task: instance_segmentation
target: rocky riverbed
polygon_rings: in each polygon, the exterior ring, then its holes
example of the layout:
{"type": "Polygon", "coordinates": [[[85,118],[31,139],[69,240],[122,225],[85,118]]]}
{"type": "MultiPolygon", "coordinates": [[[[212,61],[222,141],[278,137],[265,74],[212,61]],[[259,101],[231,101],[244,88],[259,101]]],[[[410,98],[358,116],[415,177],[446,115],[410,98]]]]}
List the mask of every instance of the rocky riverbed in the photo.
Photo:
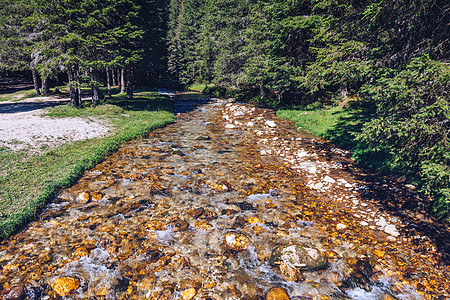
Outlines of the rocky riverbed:
{"type": "Polygon", "coordinates": [[[76,185],[60,192],[37,219],[21,232],[0,244],[0,289],[5,299],[55,299],[63,298],[116,299],[445,299],[449,297],[449,269],[445,262],[445,242],[438,242],[439,233],[445,235],[445,228],[435,235],[426,235],[423,207],[419,204],[412,209],[398,207],[416,198],[416,203],[426,203],[427,199],[402,183],[382,177],[372,182],[355,167],[348,153],[312,136],[299,132],[288,122],[277,118],[271,111],[226,101],[214,101],[177,116],[175,123],[150,134],[147,138],[129,143],[83,176],[76,185]],[[387,196],[378,200],[381,191],[387,196]],[[391,198],[400,195],[398,202],[391,198]]]}

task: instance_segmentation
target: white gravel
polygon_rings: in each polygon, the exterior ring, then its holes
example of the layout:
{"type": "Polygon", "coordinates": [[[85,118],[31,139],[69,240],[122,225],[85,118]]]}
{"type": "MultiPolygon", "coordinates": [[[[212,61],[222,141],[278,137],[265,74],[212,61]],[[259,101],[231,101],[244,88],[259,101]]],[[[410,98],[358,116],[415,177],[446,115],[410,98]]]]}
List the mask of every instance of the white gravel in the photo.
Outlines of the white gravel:
{"type": "Polygon", "coordinates": [[[65,143],[97,137],[105,137],[110,131],[110,126],[104,121],[92,118],[88,119],[82,118],[51,118],[41,116],[45,113],[45,109],[34,109],[35,105],[44,105],[51,102],[58,101],[64,102],[68,99],[58,99],[46,97],[42,97],[18,102],[0,102],[0,147],[7,147],[15,151],[23,149],[27,149],[33,152],[40,152],[57,147],[65,143]]]}

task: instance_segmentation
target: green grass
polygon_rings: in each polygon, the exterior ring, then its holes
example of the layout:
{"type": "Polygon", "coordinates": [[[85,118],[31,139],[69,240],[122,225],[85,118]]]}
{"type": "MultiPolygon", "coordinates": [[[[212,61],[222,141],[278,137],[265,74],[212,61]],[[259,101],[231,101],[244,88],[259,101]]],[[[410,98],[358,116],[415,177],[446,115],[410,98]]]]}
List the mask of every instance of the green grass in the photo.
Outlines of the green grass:
{"type": "Polygon", "coordinates": [[[34,89],[30,89],[28,90],[24,90],[9,94],[0,94],[0,102],[5,101],[18,101],[34,97],[39,97],[35,94],[35,90],[34,89]]]}
{"type": "Polygon", "coordinates": [[[356,136],[361,130],[362,126],[371,119],[374,108],[373,103],[361,100],[353,99],[344,105],[312,110],[278,110],[276,114],[282,118],[290,120],[295,123],[295,126],[301,129],[330,140],[337,145],[352,150],[357,150],[358,144],[356,136]]]}
{"type": "Polygon", "coordinates": [[[49,110],[46,116],[57,117],[69,117],[78,116],[82,117],[101,116],[109,121],[115,129],[111,136],[75,142],[50,151],[42,155],[29,157],[26,151],[16,153],[5,148],[0,148],[1,167],[0,180],[0,240],[12,234],[34,217],[37,212],[56,194],[59,189],[72,185],[87,170],[93,167],[118,148],[121,144],[136,138],[143,136],[153,129],[164,125],[173,121],[172,105],[168,97],[150,92],[145,92],[136,95],[134,100],[126,100],[123,95],[115,95],[108,103],[95,107],[79,109],[68,106],[55,107],[49,110]]]}
{"type": "Polygon", "coordinates": [[[211,84],[203,83],[196,83],[188,86],[187,89],[191,91],[204,92],[207,87],[211,87],[215,85],[211,84]]]}

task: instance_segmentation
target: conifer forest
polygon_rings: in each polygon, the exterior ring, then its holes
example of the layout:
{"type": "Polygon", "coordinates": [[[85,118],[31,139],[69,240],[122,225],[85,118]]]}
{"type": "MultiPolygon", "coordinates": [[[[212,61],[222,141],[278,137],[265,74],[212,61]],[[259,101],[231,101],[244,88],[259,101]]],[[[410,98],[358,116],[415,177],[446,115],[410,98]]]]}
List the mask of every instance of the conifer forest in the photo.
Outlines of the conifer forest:
{"type": "Polygon", "coordinates": [[[172,80],[182,84],[201,83],[210,84],[205,91],[220,96],[230,96],[242,101],[251,101],[274,108],[311,106],[318,107],[357,96],[370,113],[370,118],[354,136],[354,155],[366,165],[395,172],[412,178],[437,199],[435,210],[443,216],[448,216],[450,196],[449,92],[449,3],[442,0],[347,1],[323,0],[258,1],[254,0],[116,0],[112,1],[0,0],[0,69],[4,72],[29,72],[36,84],[36,93],[49,93],[49,82],[69,81],[72,105],[80,106],[79,86],[83,83],[92,86],[93,102],[97,104],[101,96],[98,86],[117,84],[132,97],[132,85],[172,80]]]}

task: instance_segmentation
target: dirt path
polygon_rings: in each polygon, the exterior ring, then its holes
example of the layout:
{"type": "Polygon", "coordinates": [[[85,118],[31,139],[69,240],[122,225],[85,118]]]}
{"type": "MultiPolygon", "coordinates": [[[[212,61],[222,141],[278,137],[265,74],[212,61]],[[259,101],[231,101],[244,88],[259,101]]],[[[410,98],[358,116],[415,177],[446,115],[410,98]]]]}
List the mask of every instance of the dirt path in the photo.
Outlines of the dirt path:
{"type": "Polygon", "coordinates": [[[6,147],[16,151],[26,149],[35,152],[41,152],[61,145],[68,142],[106,136],[110,130],[110,126],[104,121],[93,118],[86,119],[80,118],[55,118],[43,117],[46,108],[68,103],[69,99],[65,98],[47,97],[37,97],[15,102],[10,101],[0,102],[0,147],[6,147]]]}

